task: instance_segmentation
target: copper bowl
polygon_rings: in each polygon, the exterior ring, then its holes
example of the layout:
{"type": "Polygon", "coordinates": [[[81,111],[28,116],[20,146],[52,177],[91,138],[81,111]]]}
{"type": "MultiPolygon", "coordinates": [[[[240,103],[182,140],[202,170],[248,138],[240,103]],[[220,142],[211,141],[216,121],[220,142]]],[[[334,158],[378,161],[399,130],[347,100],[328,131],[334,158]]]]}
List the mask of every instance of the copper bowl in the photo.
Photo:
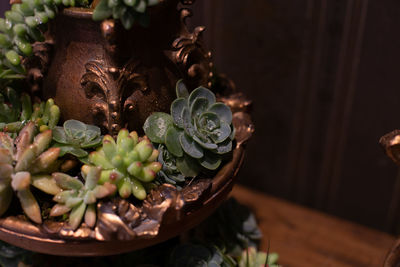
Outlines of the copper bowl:
{"type": "Polygon", "coordinates": [[[243,112],[234,113],[234,123],[237,130],[236,135],[237,146],[233,152],[231,161],[223,166],[209,184],[208,189],[204,196],[195,207],[189,209],[181,213],[179,217],[171,217],[167,220],[163,219],[161,225],[157,234],[151,237],[141,236],[137,236],[128,241],[113,240],[101,241],[94,239],[66,239],[51,235],[43,231],[43,227],[32,223],[19,217],[8,217],[0,219],[0,239],[13,245],[32,251],[47,254],[62,256],[103,256],[119,254],[140,249],[160,243],[178,235],[186,231],[195,226],[212,214],[215,210],[228,196],[233,187],[235,178],[243,162],[244,156],[244,144],[251,136],[254,130],[254,127],[248,114],[243,112]]]}
{"type": "Polygon", "coordinates": [[[386,258],[383,266],[386,267],[400,267],[400,240],[397,240],[388,254],[386,258]]]}

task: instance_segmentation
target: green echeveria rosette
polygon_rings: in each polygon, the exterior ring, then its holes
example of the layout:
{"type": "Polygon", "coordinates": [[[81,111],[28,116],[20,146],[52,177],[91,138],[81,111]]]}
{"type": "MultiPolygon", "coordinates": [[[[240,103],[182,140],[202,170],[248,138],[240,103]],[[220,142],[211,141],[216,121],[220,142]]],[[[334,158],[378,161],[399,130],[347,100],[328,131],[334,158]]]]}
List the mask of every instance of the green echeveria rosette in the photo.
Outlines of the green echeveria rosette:
{"type": "Polygon", "coordinates": [[[92,125],[88,125],[76,120],[69,120],[64,122],[63,127],[56,126],[53,130],[53,139],[55,142],[54,147],[60,147],[60,156],[63,156],[67,154],[70,154],[78,158],[86,163],[88,162],[86,158],[89,154],[87,150],[93,150],[97,147],[101,145],[102,137],[100,128],[96,126],[92,125]]]}
{"type": "Polygon", "coordinates": [[[93,15],[93,20],[97,21],[101,21],[111,17],[117,20],[120,20],[125,29],[130,29],[135,22],[139,22],[142,26],[148,26],[149,22],[149,17],[147,13],[147,7],[157,5],[161,0],[101,0],[94,10],[93,15]]]}
{"type": "Polygon", "coordinates": [[[156,182],[156,184],[160,184],[167,183],[175,186],[179,189],[181,189],[181,185],[185,182],[185,177],[179,170],[176,164],[177,160],[177,158],[173,155],[166,149],[165,145],[159,144],[158,148],[159,152],[158,161],[162,164],[162,168],[158,174],[156,182]]]}
{"type": "Polygon", "coordinates": [[[159,112],[152,114],[146,121],[144,125],[144,131],[151,141],[155,143],[164,144],[170,153],[176,157],[176,166],[183,175],[187,177],[195,177],[203,167],[206,170],[216,170],[220,165],[224,156],[232,150],[232,144],[234,137],[234,128],[232,124],[232,113],[229,107],[222,103],[216,101],[215,95],[208,89],[203,87],[199,87],[189,94],[187,88],[180,80],[177,85],[177,99],[171,104],[171,115],[159,112]]]}
{"type": "Polygon", "coordinates": [[[48,148],[52,138],[52,131],[48,130],[35,136],[36,127],[31,121],[22,129],[17,138],[13,139],[4,132],[0,132],[0,215],[2,215],[8,208],[12,198],[12,189],[16,192],[23,210],[28,217],[33,221],[37,223],[42,223],[40,208],[30,189],[31,184],[42,191],[49,194],[56,194],[62,190],[54,182],[48,174],[57,169],[60,164],[57,159],[59,154],[60,148],[48,148]]]}
{"type": "Polygon", "coordinates": [[[110,182],[117,185],[119,194],[123,198],[127,198],[131,195],[140,200],[144,200],[147,195],[145,187],[151,183],[156,177],[162,166],[157,160],[159,153],[147,138],[143,138],[139,139],[138,135],[135,131],[130,133],[125,128],[119,131],[116,142],[110,135],[104,136],[103,140],[102,147],[95,152],[90,153],[89,160],[91,164],[102,167],[103,170],[101,176],[100,183],[110,182]]]}
{"type": "Polygon", "coordinates": [[[64,190],[54,196],[53,200],[58,203],[51,209],[50,216],[56,217],[69,213],[69,224],[73,230],[74,229],[78,228],[83,218],[87,226],[94,227],[96,220],[96,204],[98,200],[112,195],[116,192],[116,187],[114,184],[106,183],[102,185],[98,184],[101,174],[101,167],[91,167],[85,166],[82,171],[82,175],[85,181],[84,185],[78,178],[75,178],[63,173],[53,173],[52,176],[58,186],[64,190]]]}
{"type": "Polygon", "coordinates": [[[49,98],[46,102],[36,103],[32,105],[30,96],[25,93],[19,94],[10,87],[5,87],[0,94],[0,130],[9,133],[17,133],[30,121],[34,122],[39,128],[41,132],[49,129],[53,129],[58,123],[60,116],[60,110],[58,106],[54,104],[54,100],[49,98]]]}

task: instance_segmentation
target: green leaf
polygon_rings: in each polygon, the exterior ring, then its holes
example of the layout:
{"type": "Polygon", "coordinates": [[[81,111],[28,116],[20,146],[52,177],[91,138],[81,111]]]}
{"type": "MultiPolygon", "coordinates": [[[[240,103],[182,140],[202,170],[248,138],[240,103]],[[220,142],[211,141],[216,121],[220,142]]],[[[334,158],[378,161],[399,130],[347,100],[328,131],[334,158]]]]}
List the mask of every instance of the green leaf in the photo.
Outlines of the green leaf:
{"type": "Polygon", "coordinates": [[[99,4],[98,4],[93,12],[93,16],[92,17],[94,21],[100,21],[104,20],[108,18],[112,15],[112,9],[109,8],[107,2],[107,0],[101,0],[99,4]]]}
{"type": "Polygon", "coordinates": [[[214,130],[210,136],[213,141],[217,144],[224,142],[231,134],[231,129],[230,125],[226,124],[225,122],[221,122],[221,124],[219,128],[214,130]]]}
{"type": "Polygon", "coordinates": [[[184,151],[190,156],[194,158],[199,159],[203,157],[204,155],[202,147],[199,145],[190,137],[185,133],[181,135],[180,136],[180,143],[184,151]]]}
{"type": "Polygon", "coordinates": [[[148,117],[143,127],[144,131],[147,136],[152,142],[159,143],[164,143],[165,139],[165,136],[168,130],[173,124],[173,120],[171,116],[171,115],[165,113],[157,112],[158,113],[154,113],[149,117],[148,117]]]}
{"type": "Polygon", "coordinates": [[[214,113],[217,114],[221,121],[223,121],[229,125],[232,123],[232,113],[230,108],[226,105],[222,103],[214,103],[209,109],[209,111],[214,113]]]}
{"type": "Polygon", "coordinates": [[[198,121],[202,130],[204,130],[208,132],[211,132],[220,127],[221,123],[221,122],[219,118],[215,113],[211,112],[204,112],[200,117],[198,121]]]}
{"type": "Polygon", "coordinates": [[[71,189],[78,190],[82,188],[84,186],[82,182],[76,178],[74,178],[66,174],[62,173],[53,173],[52,176],[55,180],[58,186],[64,189],[70,190],[71,189]]]}
{"type": "Polygon", "coordinates": [[[182,111],[182,115],[181,115],[183,122],[184,129],[186,133],[190,136],[194,136],[195,134],[195,128],[193,124],[190,112],[188,108],[186,106],[182,111]]]}
{"type": "Polygon", "coordinates": [[[64,128],[56,126],[52,131],[53,136],[53,140],[54,140],[59,143],[63,144],[67,144],[68,143],[67,138],[65,133],[64,128]]]}
{"type": "Polygon", "coordinates": [[[82,122],[75,120],[69,120],[63,123],[65,124],[63,125],[66,135],[70,137],[71,138],[80,138],[84,137],[84,134],[87,128],[86,126],[87,125],[82,122]]]}
{"type": "Polygon", "coordinates": [[[195,99],[191,106],[191,111],[192,117],[198,117],[208,109],[209,104],[207,99],[203,97],[198,97],[200,98],[195,99]]]}
{"type": "Polygon", "coordinates": [[[81,143],[81,148],[85,149],[89,148],[93,148],[98,146],[100,145],[102,141],[102,137],[100,136],[97,137],[97,138],[91,141],[87,142],[81,143]]]}
{"type": "Polygon", "coordinates": [[[217,144],[209,142],[205,142],[203,141],[195,135],[194,134],[193,138],[196,142],[204,148],[208,150],[218,149],[217,148],[217,144]]]}
{"type": "Polygon", "coordinates": [[[137,0],[124,0],[125,5],[132,7],[136,4],[137,0]]]}
{"type": "Polygon", "coordinates": [[[184,155],[183,157],[177,159],[176,163],[177,167],[182,174],[186,177],[196,177],[200,171],[200,167],[198,163],[196,161],[185,154],[184,155]]]}
{"type": "Polygon", "coordinates": [[[182,79],[178,81],[176,85],[176,90],[177,98],[187,98],[189,97],[189,93],[187,88],[185,84],[184,84],[182,79]]]}
{"type": "Polygon", "coordinates": [[[198,87],[200,88],[197,88],[190,94],[189,99],[189,106],[193,106],[192,105],[196,98],[202,97],[207,99],[210,105],[214,104],[216,102],[216,98],[213,92],[208,89],[203,87],[198,87]]]}
{"type": "Polygon", "coordinates": [[[135,19],[133,15],[129,12],[125,12],[121,18],[121,23],[123,24],[124,28],[128,30],[133,26],[135,19]]]}
{"type": "Polygon", "coordinates": [[[174,100],[172,104],[171,105],[171,115],[173,119],[176,126],[182,129],[184,128],[183,123],[182,113],[184,108],[189,106],[187,104],[187,99],[183,98],[179,98],[175,100],[174,100]]]}
{"type": "Polygon", "coordinates": [[[165,140],[165,144],[167,148],[170,153],[177,157],[182,157],[183,155],[183,151],[179,140],[179,136],[183,134],[183,132],[179,131],[173,126],[169,128],[166,134],[165,140]]]}
{"type": "Polygon", "coordinates": [[[161,1],[159,0],[148,0],[148,6],[152,6],[156,5],[161,1]]]}
{"type": "Polygon", "coordinates": [[[222,155],[223,154],[230,153],[228,152],[232,151],[232,143],[231,139],[228,139],[222,143],[218,144],[218,147],[215,151],[214,149],[215,153],[222,155]]]}
{"type": "Polygon", "coordinates": [[[198,160],[200,164],[200,165],[209,170],[216,170],[221,164],[222,160],[216,155],[212,153],[205,153],[204,157],[203,158],[198,160]]]}
{"type": "Polygon", "coordinates": [[[136,11],[140,13],[144,13],[146,11],[147,5],[145,0],[138,0],[140,1],[138,5],[135,8],[136,11]]]}

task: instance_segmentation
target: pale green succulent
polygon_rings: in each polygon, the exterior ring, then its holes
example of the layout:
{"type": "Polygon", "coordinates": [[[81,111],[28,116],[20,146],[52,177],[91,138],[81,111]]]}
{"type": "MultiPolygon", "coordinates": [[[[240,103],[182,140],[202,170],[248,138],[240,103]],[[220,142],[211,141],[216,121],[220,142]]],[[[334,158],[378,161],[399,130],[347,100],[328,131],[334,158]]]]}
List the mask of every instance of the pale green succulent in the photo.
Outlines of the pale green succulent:
{"type": "Polygon", "coordinates": [[[152,114],[146,121],[144,125],[144,131],[151,141],[155,143],[164,144],[170,153],[177,158],[176,164],[178,169],[184,176],[193,177],[197,175],[202,168],[209,170],[216,170],[220,165],[225,154],[229,153],[232,149],[232,143],[235,135],[232,123],[232,113],[229,107],[223,103],[217,102],[214,94],[208,89],[203,87],[199,87],[189,94],[187,88],[180,80],[177,85],[177,99],[171,104],[171,114],[157,112],[152,114]]]}
{"type": "Polygon", "coordinates": [[[149,18],[147,12],[147,7],[153,6],[158,4],[161,0],[101,0],[94,10],[93,15],[93,20],[97,21],[101,21],[106,19],[110,17],[120,20],[125,29],[130,29],[135,22],[139,22],[142,26],[147,26],[149,22],[149,18]]]}
{"type": "Polygon", "coordinates": [[[39,127],[40,131],[43,131],[54,128],[58,123],[60,116],[60,111],[58,106],[54,104],[54,100],[50,99],[45,102],[37,103],[32,106],[30,97],[24,93],[20,96],[18,94],[15,90],[10,87],[5,87],[0,94],[0,130],[5,132],[14,133],[18,133],[26,123],[32,121],[39,127]]]}
{"type": "Polygon", "coordinates": [[[12,198],[12,188],[16,192],[24,212],[31,220],[37,223],[42,223],[40,208],[30,189],[31,184],[37,188],[49,194],[58,194],[61,190],[55,183],[47,173],[49,173],[56,169],[60,165],[57,160],[60,150],[59,148],[48,148],[52,138],[52,131],[48,130],[34,137],[36,128],[33,122],[30,122],[22,129],[17,138],[13,139],[4,132],[0,132],[0,215],[2,215],[8,208],[12,198]]]}
{"type": "Polygon", "coordinates": [[[53,173],[52,176],[58,186],[64,190],[55,195],[53,199],[57,203],[52,209],[49,216],[59,216],[70,212],[69,217],[69,224],[73,230],[74,229],[78,228],[83,218],[86,224],[90,227],[94,227],[96,220],[96,204],[98,200],[114,194],[116,190],[115,184],[105,183],[99,186],[98,182],[101,174],[101,167],[93,167],[85,166],[82,171],[82,175],[85,180],[85,185],[77,178],[75,178],[63,173],[53,173]]]}
{"type": "Polygon", "coordinates": [[[116,142],[110,135],[106,135],[103,139],[103,146],[98,150],[89,154],[89,161],[94,165],[102,167],[101,183],[110,182],[117,185],[120,196],[127,199],[132,193],[138,200],[144,200],[147,195],[144,185],[148,184],[154,180],[161,168],[161,164],[155,160],[157,160],[159,153],[152,145],[150,141],[146,138],[139,139],[138,135],[135,131],[130,133],[125,129],[119,131],[116,142]]]}
{"type": "Polygon", "coordinates": [[[92,150],[100,145],[102,140],[101,131],[99,127],[92,125],[88,125],[76,120],[69,120],[64,122],[63,127],[58,127],[58,126],[53,129],[53,140],[57,143],[53,146],[61,148],[60,156],[64,156],[66,154],[70,154],[78,158],[83,158],[88,156],[90,154],[86,151],[90,149],[92,150]]]}
{"type": "Polygon", "coordinates": [[[238,266],[241,267],[258,267],[262,266],[275,267],[280,267],[277,263],[279,257],[277,253],[272,253],[268,254],[264,252],[260,252],[254,247],[249,247],[243,251],[241,256],[239,259],[238,266]]]}
{"type": "Polygon", "coordinates": [[[185,176],[179,171],[177,166],[176,164],[177,158],[173,155],[166,149],[165,145],[160,144],[158,147],[159,154],[158,159],[158,161],[162,164],[162,168],[158,174],[157,178],[156,183],[159,184],[167,183],[175,186],[179,189],[181,189],[181,185],[185,182],[185,176]]]}

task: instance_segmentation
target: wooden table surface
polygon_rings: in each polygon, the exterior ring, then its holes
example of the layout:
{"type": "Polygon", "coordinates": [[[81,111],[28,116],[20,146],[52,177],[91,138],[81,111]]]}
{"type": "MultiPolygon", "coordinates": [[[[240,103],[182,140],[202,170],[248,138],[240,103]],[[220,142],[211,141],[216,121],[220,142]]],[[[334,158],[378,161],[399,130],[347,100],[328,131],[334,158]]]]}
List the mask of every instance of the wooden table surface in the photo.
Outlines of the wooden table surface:
{"type": "Polygon", "coordinates": [[[387,253],[395,241],[395,237],[375,230],[316,211],[239,186],[235,186],[232,195],[241,203],[252,209],[256,216],[264,236],[261,249],[266,250],[269,238],[271,252],[277,252],[280,256],[279,263],[284,266],[308,266],[333,266],[337,267],[344,266],[381,266],[387,253]]]}

